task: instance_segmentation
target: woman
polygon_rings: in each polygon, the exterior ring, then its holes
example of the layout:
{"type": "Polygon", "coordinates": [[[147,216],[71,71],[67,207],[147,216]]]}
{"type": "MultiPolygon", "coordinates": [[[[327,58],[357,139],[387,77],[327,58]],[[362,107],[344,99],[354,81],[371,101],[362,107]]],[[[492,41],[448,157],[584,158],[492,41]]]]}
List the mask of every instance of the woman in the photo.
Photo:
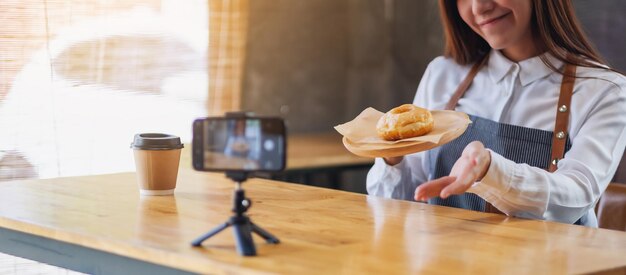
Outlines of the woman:
{"type": "Polygon", "coordinates": [[[439,0],[446,37],[445,57],[438,57],[429,64],[417,91],[414,104],[431,109],[453,109],[469,114],[473,122],[459,139],[436,149],[402,157],[377,159],[367,177],[367,189],[370,194],[402,199],[426,200],[430,203],[481,211],[500,212],[511,216],[558,221],[597,227],[594,206],[615,172],[626,146],[626,77],[605,66],[582,32],[570,1],[518,0],[439,0]]]}

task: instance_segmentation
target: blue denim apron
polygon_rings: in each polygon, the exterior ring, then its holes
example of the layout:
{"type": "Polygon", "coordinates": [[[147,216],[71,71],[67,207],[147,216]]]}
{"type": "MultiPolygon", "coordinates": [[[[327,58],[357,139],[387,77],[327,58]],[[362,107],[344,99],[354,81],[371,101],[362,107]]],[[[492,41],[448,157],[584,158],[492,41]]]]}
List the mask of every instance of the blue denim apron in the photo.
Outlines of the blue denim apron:
{"type": "MultiPolygon", "coordinates": [[[[428,152],[431,166],[431,172],[434,179],[449,175],[454,164],[460,157],[465,147],[473,141],[481,141],[485,147],[516,163],[524,163],[534,167],[545,169],[551,164],[555,166],[553,145],[557,139],[564,140],[561,156],[571,148],[571,140],[561,133],[555,138],[556,126],[554,132],[501,123],[480,117],[469,115],[472,122],[462,136],[449,143],[428,152]]],[[[493,212],[489,204],[476,194],[465,193],[460,195],[453,195],[445,199],[438,197],[429,199],[428,203],[432,204],[485,212],[493,212]]],[[[470,72],[448,104],[448,109],[453,109],[459,99],[467,89],[481,65],[486,62],[486,58],[479,64],[475,65],[470,72]]],[[[566,92],[571,96],[573,84],[568,87],[561,86],[561,98],[566,92]]],[[[573,80],[572,76],[564,74],[563,84],[573,80]]],[[[569,101],[564,109],[559,99],[560,112],[568,109],[569,101]]],[[[575,224],[580,224],[583,222],[580,218],[575,224]]],[[[563,116],[557,116],[557,120],[562,119],[563,116]]]]}

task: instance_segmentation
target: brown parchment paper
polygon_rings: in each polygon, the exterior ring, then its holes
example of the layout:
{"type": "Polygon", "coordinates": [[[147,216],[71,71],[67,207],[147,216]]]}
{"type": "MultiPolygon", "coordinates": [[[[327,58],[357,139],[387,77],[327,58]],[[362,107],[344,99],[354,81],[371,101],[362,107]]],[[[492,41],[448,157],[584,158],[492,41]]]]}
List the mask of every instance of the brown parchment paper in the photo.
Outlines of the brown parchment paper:
{"type": "Polygon", "coordinates": [[[428,150],[447,143],[461,135],[471,122],[468,116],[464,113],[454,111],[440,110],[435,110],[431,111],[434,119],[434,126],[431,132],[423,136],[395,141],[386,141],[379,137],[376,132],[376,123],[383,113],[371,107],[366,109],[353,120],[343,124],[335,126],[335,129],[344,136],[343,141],[345,147],[354,154],[367,157],[384,157],[399,156],[422,151],[428,150]]]}

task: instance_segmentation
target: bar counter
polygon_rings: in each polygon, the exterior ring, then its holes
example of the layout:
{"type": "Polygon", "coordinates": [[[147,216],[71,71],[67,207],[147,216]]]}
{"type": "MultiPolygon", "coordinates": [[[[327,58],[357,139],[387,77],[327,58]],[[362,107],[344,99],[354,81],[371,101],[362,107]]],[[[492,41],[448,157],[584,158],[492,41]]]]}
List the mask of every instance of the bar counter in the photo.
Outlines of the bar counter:
{"type": "Polygon", "coordinates": [[[0,252],[28,258],[83,272],[97,274],[145,273],[156,274],[186,273],[219,274],[246,273],[319,274],[414,274],[418,273],[461,274],[504,273],[552,274],[626,272],[626,233],[622,232],[549,222],[509,218],[505,216],[382,198],[328,189],[261,179],[251,179],[242,185],[253,203],[248,212],[253,222],[280,238],[281,244],[266,244],[260,237],[254,236],[258,257],[242,257],[237,254],[231,228],[207,240],[202,247],[192,247],[189,242],[226,220],[231,216],[233,183],[221,174],[196,172],[189,169],[181,169],[175,196],[140,197],[134,173],[5,182],[0,183],[0,252]]]}

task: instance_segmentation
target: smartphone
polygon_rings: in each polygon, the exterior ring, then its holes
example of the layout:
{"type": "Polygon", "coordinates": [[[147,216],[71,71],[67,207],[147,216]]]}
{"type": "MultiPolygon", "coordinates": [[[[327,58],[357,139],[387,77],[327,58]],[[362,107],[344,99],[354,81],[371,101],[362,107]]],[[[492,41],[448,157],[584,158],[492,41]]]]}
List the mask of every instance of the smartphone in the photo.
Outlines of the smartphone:
{"type": "Polygon", "coordinates": [[[286,133],[284,121],[280,118],[274,117],[208,117],[195,120],[193,124],[192,160],[194,170],[205,171],[246,172],[271,172],[282,171],[286,165],[286,133]]]}

